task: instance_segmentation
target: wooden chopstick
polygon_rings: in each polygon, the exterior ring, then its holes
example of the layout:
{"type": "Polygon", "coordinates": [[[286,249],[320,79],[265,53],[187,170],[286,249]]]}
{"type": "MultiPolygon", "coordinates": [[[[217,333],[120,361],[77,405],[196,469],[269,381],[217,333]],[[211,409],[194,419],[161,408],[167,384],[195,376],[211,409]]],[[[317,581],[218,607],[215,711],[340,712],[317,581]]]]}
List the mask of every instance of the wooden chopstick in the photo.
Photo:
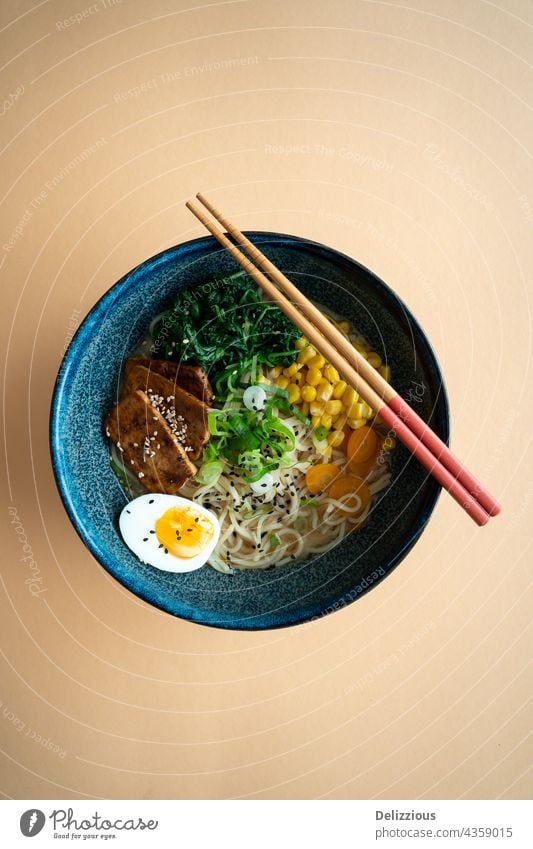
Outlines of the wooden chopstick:
{"type": "MultiPolygon", "coordinates": [[[[353,359],[354,349],[323,315],[241,233],[244,247],[251,246],[250,254],[258,257],[273,279],[288,292],[301,309],[290,302],[256,265],[251,262],[205,214],[198,206],[188,201],[187,206],[215,238],[233,257],[313,344],[356,390],[364,400],[381,418],[419,461],[480,526],[489,521],[489,514],[458,480],[456,476],[441,462],[442,449],[435,455],[408,426],[386,401],[384,390],[375,390],[364,377],[363,368],[358,372],[358,362],[353,359]],[[334,340],[336,348],[330,340],[334,340]]],[[[228,231],[241,232],[225,219],[223,225],[228,231]]],[[[372,367],[361,357],[366,366],[373,371],[372,367]]],[[[200,202],[205,202],[203,196],[199,195],[200,202]]],[[[434,435],[441,446],[446,446],[434,435]]],[[[423,422],[425,431],[430,429],[423,422]]],[[[217,217],[221,215],[216,209],[217,217]]],[[[386,387],[390,386],[384,381],[386,387]]]]}

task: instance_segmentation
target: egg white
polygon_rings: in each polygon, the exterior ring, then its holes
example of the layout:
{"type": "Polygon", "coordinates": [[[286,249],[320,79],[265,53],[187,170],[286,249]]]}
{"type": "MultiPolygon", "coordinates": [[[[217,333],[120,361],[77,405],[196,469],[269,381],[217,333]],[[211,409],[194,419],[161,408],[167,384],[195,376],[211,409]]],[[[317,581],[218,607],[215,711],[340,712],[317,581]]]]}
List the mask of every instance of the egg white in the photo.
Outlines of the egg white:
{"type": "Polygon", "coordinates": [[[220,535],[220,525],[216,515],[201,505],[191,500],[178,496],[163,494],[148,494],[137,497],[127,504],[122,511],[119,520],[120,531],[124,541],[129,548],[141,561],[161,570],[176,573],[190,572],[203,566],[212,554],[220,535]],[[164,548],[160,544],[155,533],[156,521],[171,507],[191,508],[208,518],[212,524],[214,531],[213,536],[202,552],[191,558],[180,559],[169,552],[165,554],[164,548]]]}

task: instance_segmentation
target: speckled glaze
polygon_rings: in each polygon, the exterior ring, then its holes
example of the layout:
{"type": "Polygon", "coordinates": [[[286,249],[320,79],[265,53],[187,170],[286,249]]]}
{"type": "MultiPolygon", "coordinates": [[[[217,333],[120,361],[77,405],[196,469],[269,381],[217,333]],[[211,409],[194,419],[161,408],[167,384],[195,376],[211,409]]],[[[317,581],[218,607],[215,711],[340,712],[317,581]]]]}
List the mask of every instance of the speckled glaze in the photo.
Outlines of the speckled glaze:
{"type": "MultiPolygon", "coordinates": [[[[52,400],[50,441],[54,473],[64,505],[81,539],[106,570],[132,592],[165,611],[188,620],[212,626],[250,630],[286,626],[317,618],[347,605],[378,584],[404,558],[422,533],[438,498],[439,487],[401,445],[392,455],[393,482],[376,506],[364,528],[348,536],[333,550],[312,560],[261,572],[240,572],[233,576],[222,575],[208,567],[186,574],[169,574],[141,564],[122,542],[116,522],[126,499],[111,469],[102,423],[117,394],[121,363],[142,340],[152,317],[168,306],[179,288],[193,287],[236,270],[235,263],[210,236],[174,247],[143,263],[114,285],[91,310],[74,338],[61,365],[52,400]]],[[[275,233],[249,232],[249,236],[306,295],[349,319],[391,366],[394,386],[446,442],[449,437],[449,418],[446,394],[438,364],[423,331],[402,302],[381,280],[349,257],[314,242],[275,233]]]]}

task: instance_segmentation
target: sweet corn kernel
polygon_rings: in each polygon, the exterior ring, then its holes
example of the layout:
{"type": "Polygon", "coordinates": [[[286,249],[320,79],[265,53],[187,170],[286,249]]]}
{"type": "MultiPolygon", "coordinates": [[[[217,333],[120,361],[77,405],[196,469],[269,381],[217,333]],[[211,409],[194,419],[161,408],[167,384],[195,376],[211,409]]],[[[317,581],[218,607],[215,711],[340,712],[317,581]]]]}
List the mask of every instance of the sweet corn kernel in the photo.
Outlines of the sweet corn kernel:
{"type": "Polygon", "coordinates": [[[290,378],[294,376],[298,371],[298,364],[293,362],[290,366],[283,369],[283,373],[286,377],[290,378]]]}
{"type": "Polygon", "coordinates": [[[329,445],[333,448],[340,446],[344,440],[345,435],[342,430],[332,430],[328,435],[327,440],[329,445]]]}
{"type": "Polygon", "coordinates": [[[297,362],[301,364],[306,364],[316,355],[316,351],[314,347],[309,345],[300,352],[297,357],[297,362]]]}
{"type": "Polygon", "coordinates": [[[356,419],[348,418],[348,424],[351,429],[355,430],[366,425],[366,419],[356,419]]]}
{"type": "Polygon", "coordinates": [[[356,391],[352,387],[348,386],[342,396],[342,401],[344,406],[348,409],[358,400],[358,395],[356,391]]]}
{"type": "Polygon", "coordinates": [[[332,395],[333,389],[332,384],[326,381],[321,380],[317,386],[317,399],[325,402],[329,401],[332,395]]]}
{"type": "Polygon", "coordinates": [[[300,389],[298,385],[294,383],[290,383],[287,388],[288,394],[289,392],[288,398],[290,404],[295,404],[301,399],[300,389]]]}
{"type": "Polygon", "coordinates": [[[326,404],[326,409],[325,407],[326,412],[334,417],[338,416],[342,412],[343,406],[341,400],[329,400],[326,404]]]}
{"type": "Polygon", "coordinates": [[[305,376],[303,372],[299,371],[292,378],[293,382],[300,386],[301,385],[306,382],[305,381],[305,376]]]}
{"type": "Polygon", "coordinates": [[[312,415],[311,421],[311,425],[313,429],[317,428],[320,424],[320,418],[322,418],[318,415],[312,415]]]}
{"type": "Polygon", "coordinates": [[[324,414],[325,410],[325,403],[318,401],[314,401],[310,403],[310,412],[312,416],[320,416],[324,414]]]}
{"type": "Polygon", "coordinates": [[[365,411],[365,405],[360,402],[356,402],[346,409],[347,417],[353,419],[357,419],[366,418],[365,411]]]}
{"type": "Polygon", "coordinates": [[[339,380],[333,385],[333,390],[332,397],[335,399],[341,399],[347,387],[347,383],[343,380],[339,380]]]}
{"type": "Polygon", "coordinates": [[[281,366],[277,366],[272,368],[268,371],[268,377],[272,379],[275,379],[281,375],[282,371],[282,367],[281,366]]]}
{"type": "Polygon", "coordinates": [[[306,417],[308,417],[309,413],[309,402],[305,402],[301,404],[300,408],[300,412],[306,417]]]}
{"type": "Polygon", "coordinates": [[[285,377],[283,376],[279,376],[275,381],[275,385],[279,387],[279,388],[286,389],[289,384],[289,380],[285,377]]]}
{"type": "Polygon", "coordinates": [[[317,352],[313,358],[307,361],[308,367],[314,367],[318,369],[324,368],[326,361],[325,357],[317,352]]]}
{"type": "Polygon", "coordinates": [[[326,428],[328,429],[331,428],[333,422],[333,418],[330,414],[325,413],[321,416],[320,420],[320,424],[326,428]]]}
{"type": "Polygon", "coordinates": [[[295,348],[298,350],[302,350],[307,347],[309,343],[306,337],[301,336],[295,343],[295,348]]]}
{"type": "Polygon", "coordinates": [[[271,380],[270,380],[261,373],[261,374],[258,375],[257,379],[257,383],[260,384],[271,385],[271,380]]]}
{"type": "Polygon", "coordinates": [[[343,333],[347,334],[349,333],[351,328],[350,324],[347,320],[343,320],[339,322],[338,327],[343,333]]]}
{"type": "Polygon", "coordinates": [[[306,377],[306,381],[309,385],[314,386],[318,385],[322,379],[322,375],[318,368],[314,367],[309,367],[306,377]]]}
{"type": "Polygon", "coordinates": [[[315,387],[307,384],[302,387],[301,392],[302,397],[305,402],[311,402],[315,400],[317,395],[317,391],[315,387]]]}
{"type": "Polygon", "coordinates": [[[370,352],[367,357],[367,361],[368,361],[370,365],[377,369],[382,365],[382,360],[379,354],[375,352],[370,352]]]}
{"type": "Polygon", "coordinates": [[[386,382],[390,382],[391,378],[391,371],[389,366],[382,365],[378,370],[379,372],[386,382]]]}
{"type": "Polygon", "coordinates": [[[347,421],[347,416],[345,413],[341,413],[341,414],[334,418],[334,422],[333,422],[335,429],[339,430],[343,429],[347,421]]]}
{"type": "Polygon", "coordinates": [[[382,447],[384,451],[392,451],[396,446],[396,440],[392,437],[386,437],[383,441],[382,443],[382,447]]]}
{"type": "Polygon", "coordinates": [[[340,377],[338,372],[335,367],[328,363],[323,370],[323,374],[325,378],[333,384],[339,381],[340,377]]]}
{"type": "MultiPolygon", "coordinates": [[[[372,409],[368,404],[364,403],[363,404],[363,416],[361,417],[368,418],[366,419],[373,417],[374,413],[372,409]]],[[[358,419],[358,416],[353,417],[358,419]]]]}

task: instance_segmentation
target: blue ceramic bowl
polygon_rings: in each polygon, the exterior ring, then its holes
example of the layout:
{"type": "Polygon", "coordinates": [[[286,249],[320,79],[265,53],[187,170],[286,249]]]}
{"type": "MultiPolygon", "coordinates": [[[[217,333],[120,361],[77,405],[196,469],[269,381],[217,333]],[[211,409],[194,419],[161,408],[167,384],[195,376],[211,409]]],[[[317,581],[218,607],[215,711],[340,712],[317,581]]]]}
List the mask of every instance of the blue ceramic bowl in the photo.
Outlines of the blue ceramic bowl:
{"type": "MultiPolygon", "coordinates": [[[[101,424],[115,397],[121,364],[142,340],[152,317],[167,307],[180,287],[193,287],[237,269],[234,262],[210,236],[174,247],[141,264],[113,286],[91,310],[76,334],[61,365],[53,397],[51,415],[51,455],[58,488],[73,525],[92,554],[113,577],[137,595],[166,612],[199,623],[226,628],[255,630],[286,626],[316,618],[343,607],[377,585],[405,557],[425,528],[439,495],[439,487],[401,445],[392,454],[393,481],[375,507],[364,528],[348,536],[331,551],[312,560],[261,572],[242,571],[234,576],[222,575],[208,567],[186,574],[170,574],[140,563],[123,543],[116,522],[126,499],[109,465],[109,451],[101,424]]],[[[274,233],[254,232],[247,234],[307,296],[349,319],[390,365],[395,387],[419,412],[444,441],[448,442],[449,420],[446,393],[437,361],[420,326],[397,296],[371,272],[348,257],[322,245],[299,238],[274,233]]]]}

